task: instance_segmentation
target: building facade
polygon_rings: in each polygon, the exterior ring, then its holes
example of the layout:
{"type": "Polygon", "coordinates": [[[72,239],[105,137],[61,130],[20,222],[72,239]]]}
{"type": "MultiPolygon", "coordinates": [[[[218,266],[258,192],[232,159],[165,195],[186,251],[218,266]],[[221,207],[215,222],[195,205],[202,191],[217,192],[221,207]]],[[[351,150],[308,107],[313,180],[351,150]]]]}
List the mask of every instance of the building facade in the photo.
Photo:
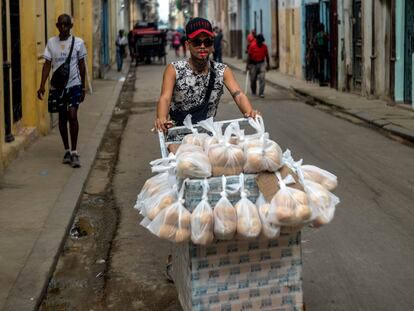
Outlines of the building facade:
{"type": "Polygon", "coordinates": [[[36,95],[41,79],[41,74],[44,62],[42,55],[48,38],[58,34],[55,24],[58,16],[65,13],[72,16],[74,25],[72,33],[82,38],[88,51],[87,62],[87,74],[90,82],[93,76],[97,77],[101,76],[104,65],[110,66],[115,60],[115,50],[114,43],[116,34],[122,24],[126,25],[130,24],[128,7],[124,5],[127,1],[94,0],[88,1],[64,0],[1,0],[1,20],[2,28],[0,44],[0,56],[3,61],[3,70],[0,74],[1,91],[0,96],[0,174],[9,163],[17,156],[18,152],[33,140],[37,135],[46,135],[56,123],[56,117],[48,113],[47,100],[39,101],[36,95]]]}
{"type": "Polygon", "coordinates": [[[314,37],[322,23],[329,36],[329,48],[324,68],[330,87],[346,92],[350,92],[371,98],[380,98],[414,107],[412,98],[414,86],[413,72],[414,36],[414,0],[283,0],[222,0],[209,1],[208,17],[218,25],[222,25],[225,20],[228,31],[225,35],[230,41],[230,47],[224,51],[225,55],[245,59],[246,37],[251,28],[264,35],[272,60],[271,65],[282,73],[312,82],[317,82],[317,63],[314,37]],[[227,3],[227,12],[222,10],[227,3]]]}

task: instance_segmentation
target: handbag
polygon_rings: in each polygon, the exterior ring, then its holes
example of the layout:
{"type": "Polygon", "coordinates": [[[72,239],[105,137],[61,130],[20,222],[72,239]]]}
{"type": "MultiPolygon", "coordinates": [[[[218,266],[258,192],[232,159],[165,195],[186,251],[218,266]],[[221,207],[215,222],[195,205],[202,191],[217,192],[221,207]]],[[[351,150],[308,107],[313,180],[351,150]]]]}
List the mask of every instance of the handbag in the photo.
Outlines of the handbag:
{"type": "Polygon", "coordinates": [[[74,45],[75,37],[72,37],[72,41],[70,51],[68,56],[64,63],[56,69],[52,76],[51,81],[51,85],[54,89],[49,89],[48,102],[48,113],[55,113],[59,112],[59,104],[60,100],[64,93],[64,90],[69,80],[70,70],[70,63],[74,45]]]}
{"type": "Polygon", "coordinates": [[[64,63],[59,66],[54,72],[51,79],[51,86],[56,89],[59,90],[64,90],[68,82],[70,73],[70,65],[75,39],[73,35],[70,51],[68,56],[64,63]]]}

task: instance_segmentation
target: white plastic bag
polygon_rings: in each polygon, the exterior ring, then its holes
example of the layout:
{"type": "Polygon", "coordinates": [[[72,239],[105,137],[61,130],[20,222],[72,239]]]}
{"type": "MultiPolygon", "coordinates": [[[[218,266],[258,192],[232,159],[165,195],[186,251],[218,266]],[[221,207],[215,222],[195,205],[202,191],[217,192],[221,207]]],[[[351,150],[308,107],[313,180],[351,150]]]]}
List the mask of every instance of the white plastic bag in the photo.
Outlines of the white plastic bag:
{"type": "Polygon", "coordinates": [[[209,135],[205,133],[198,133],[198,129],[194,127],[191,120],[191,115],[187,115],[183,122],[184,126],[189,129],[191,130],[192,134],[190,134],[186,135],[183,139],[182,144],[190,144],[197,145],[201,147],[203,147],[204,143],[204,141],[209,135]]]}
{"type": "Polygon", "coordinates": [[[283,181],[279,172],[277,172],[276,175],[279,182],[280,189],[274,196],[271,201],[268,217],[269,222],[273,224],[293,226],[305,223],[312,217],[312,211],[310,207],[306,193],[302,191],[286,186],[285,182],[283,181]]]}
{"type": "Polygon", "coordinates": [[[200,146],[188,144],[184,144],[179,147],[177,151],[176,160],[177,161],[176,168],[177,176],[180,178],[199,178],[210,177],[212,172],[212,167],[208,157],[200,146]]]}
{"type": "Polygon", "coordinates": [[[220,138],[222,138],[222,124],[220,123],[214,122],[214,121],[213,117],[212,117],[205,120],[200,121],[198,124],[205,129],[211,133],[211,136],[209,136],[205,138],[203,147],[204,151],[208,154],[209,147],[215,144],[219,143],[220,138]]]}
{"type": "Polygon", "coordinates": [[[337,181],[337,176],[325,170],[313,165],[302,165],[301,167],[304,177],[305,180],[310,180],[320,184],[325,188],[330,191],[334,190],[337,186],[338,182],[337,181]]]}
{"type": "Polygon", "coordinates": [[[222,175],[222,187],[221,198],[216,204],[213,210],[214,216],[214,234],[217,239],[224,240],[231,240],[236,232],[237,224],[237,217],[235,209],[227,197],[226,186],[226,177],[222,175]]]}
{"type": "Polygon", "coordinates": [[[261,192],[256,202],[256,206],[257,206],[260,218],[262,225],[262,233],[266,238],[271,239],[275,239],[279,237],[280,233],[280,227],[270,223],[268,220],[268,215],[270,207],[270,205],[265,199],[262,193],[261,192]]]}
{"type": "Polygon", "coordinates": [[[203,192],[202,199],[193,211],[191,215],[191,239],[194,244],[206,245],[211,243],[214,238],[213,229],[214,223],[214,219],[213,210],[209,204],[207,195],[208,193],[209,187],[208,183],[206,179],[204,179],[203,184],[203,192]]]}
{"type": "Polygon", "coordinates": [[[155,219],[158,214],[163,210],[172,204],[177,201],[177,192],[176,185],[172,186],[168,184],[163,186],[161,190],[153,195],[145,199],[142,203],[141,214],[145,217],[149,218],[151,220],[155,219]]]}
{"type": "Polygon", "coordinates": [[[318,183],[309,180],[305,180],[305,191],[308,197],[309,203],[313,211],[312,224],[315,227],[319,227],[328,223],[331,222],[334,216],[336,205],[340,203],[339,198],[330,192],[318,183]]]}
{"type": "Polygon", "coordinates": [[[184,200],[183,198],[186,181],[184,179],[181,189],[179,193],[177,202],[162,210],[157,216],[147,227],[151,232],[161,238],[166,239],[170,241],[179,243],[181,242],[185,242],[190,240],[191,232],[190,226],[191,220],[191,214],[184,206],[184,200]]]}
{"type": "Polygon", "coordinates": [[[135,205],[134,208],[140,211],[141,211],[144,205],[143,203],[147,198],[152,196],[161,191],[162,188],[169,187],[168,180],[168,172],[164,172],[156,175],[148,179],[144,184],[140,192],[137,196],[137,200],[135,205]]]}
{"type": "Polygon", "coordinates": [[[247,173],[257,173],[266,171],[273,172],[277,171],[282,166],[282,151],[279,145],[275,142],[269,139],[269,134],[265,132],[264,123],[262,117],[259,116],[255,119],[249,118],[249,122],[252,127],[256,129],[259,138],[247,140],[244,144],[245,159],[244,172],[247,173]]]}
{"type": "Polygon", "coordinates": [[[212,166],[212,172],[213,176],[230,175],[237,175],[243,172],[244,159],[244,155],[243,151],[241,147],[230,143],[231,138],[234,131],[230,124],[226,129],[222,140],[220,143],[210,146],[208,153],[209,160],[212,166]]]}
{"type": "Polygon", "coordinates": [[[241,198],[237,204],[235,205],[237,217],[237,232],[238,234],[247,238],[253,238],[259,236],[261,231],[262,227],[258,210],[255,204],[250,201],[247,197],[244,186],[244,175],[243,173],[239,175],[240,193],[241,198]]]}

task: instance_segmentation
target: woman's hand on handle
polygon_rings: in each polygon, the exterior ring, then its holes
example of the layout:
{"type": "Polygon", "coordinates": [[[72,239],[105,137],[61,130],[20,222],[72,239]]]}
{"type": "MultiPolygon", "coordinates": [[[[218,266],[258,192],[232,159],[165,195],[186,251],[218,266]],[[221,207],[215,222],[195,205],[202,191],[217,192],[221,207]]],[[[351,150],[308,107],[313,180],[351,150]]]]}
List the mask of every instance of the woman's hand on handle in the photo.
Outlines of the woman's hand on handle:
{"type": "Polygon", "coordinates": [[[173,126],[173,125],[172,121],[167,120],[167,118],[157,118],[154,123],[154,128],[158,131],[163,131],[164,133],[168,131],[167,130],[173,126]]]}
{"type": "Polygon", "coordinates": [[[252,110],[244,114],[245,117],[248,118],[257,118],[255,117],[262,114],[259,111],[255,110],[252,109],[252,110]]]}

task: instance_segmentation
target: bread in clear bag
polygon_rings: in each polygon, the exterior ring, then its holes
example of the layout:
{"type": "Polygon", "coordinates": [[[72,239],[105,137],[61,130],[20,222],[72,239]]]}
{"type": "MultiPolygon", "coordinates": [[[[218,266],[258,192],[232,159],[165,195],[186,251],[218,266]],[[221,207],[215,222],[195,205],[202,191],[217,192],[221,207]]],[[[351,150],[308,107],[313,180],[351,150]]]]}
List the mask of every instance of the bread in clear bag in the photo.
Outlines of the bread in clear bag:
{"type": "Polygon", "coordinates": [[[247,198],[246,192],[244,188],[244,174],[242,173],[239,177],[240,194],[241,198],[236,204],[235,206],[237,217],[237,233],[242,236],[248,238],[254,238],[260,235],[262,227],[259,214],[256,205],[247,198]]]}
{"type": "Polygon", "coordinates": [[[217,239],[224,240],[231,240],[236,233],[237,225],[237,217],[235,209],[227,197],[226,188],[226,177],[222,175],[222,188],[221,197],[214,207],[213,211],[214,215],[214,234],[217,239]]]}
{"type": "Polygon", "coordinates": [[[194,244],[206,245],[211,243],[214,239],[213,226],[214,228],[214,217],[213,210],[209,204],[207,195],[208,189],[208,182],[204,179],[203,186],[203,195],[201,200],[193,211],[191,215],[191,239],[194,244]]]}
{"type": "Polygon", "coordinates": [[[338,184],[337,180],[337,176],[325,170],[313,165],[303,165],[302,164],[301,169],[306,180],[310,180],[320,184],[325,188],[330,191],[334,190],[336,188],[338,184]]]}
{"type": "Polygon", "coordinates": [[[208,153],[209,160],[212,166],[212,176],[233,175],[237,175],[243,172],[244,160],[244,153],[242,147],[232,144],[230,141],[233,132],[233,128],[229,125],[226,129],[222,140],[217,144],[210,146],[208,153]]]}

